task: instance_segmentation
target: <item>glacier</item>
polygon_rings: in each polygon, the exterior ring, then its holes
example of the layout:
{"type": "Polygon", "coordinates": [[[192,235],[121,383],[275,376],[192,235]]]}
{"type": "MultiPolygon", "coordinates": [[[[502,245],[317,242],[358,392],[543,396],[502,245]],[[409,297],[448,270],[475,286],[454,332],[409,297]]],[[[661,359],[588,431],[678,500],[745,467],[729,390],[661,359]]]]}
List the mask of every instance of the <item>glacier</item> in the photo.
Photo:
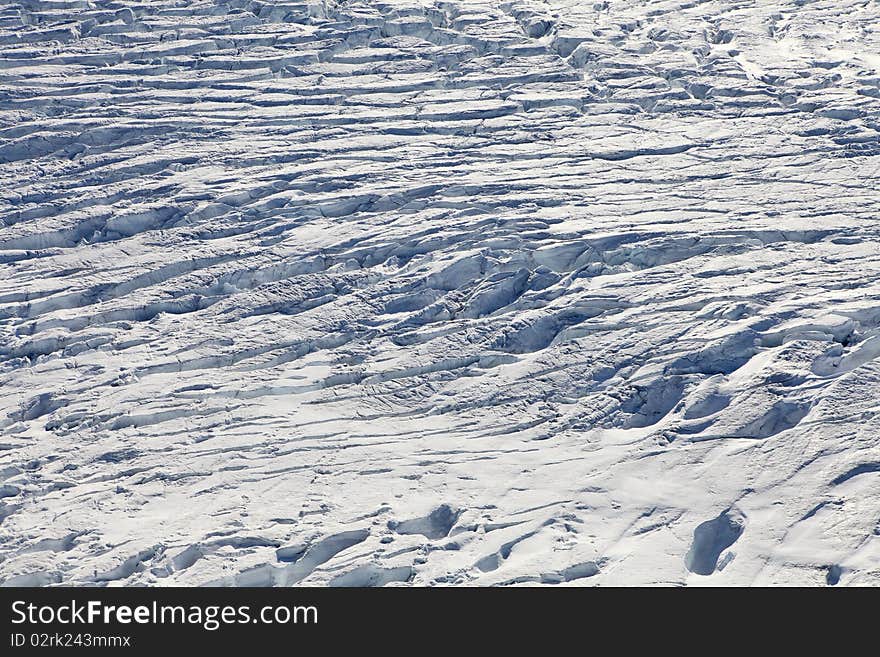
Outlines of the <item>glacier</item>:
{"type": "Polygon", "coordinates": [[[0,583],[19,586],[848,585],[880,585],[880,4],[875,0],[612,0],[594,3],[571,0],[10,0],[0,13],[0,583]]]}

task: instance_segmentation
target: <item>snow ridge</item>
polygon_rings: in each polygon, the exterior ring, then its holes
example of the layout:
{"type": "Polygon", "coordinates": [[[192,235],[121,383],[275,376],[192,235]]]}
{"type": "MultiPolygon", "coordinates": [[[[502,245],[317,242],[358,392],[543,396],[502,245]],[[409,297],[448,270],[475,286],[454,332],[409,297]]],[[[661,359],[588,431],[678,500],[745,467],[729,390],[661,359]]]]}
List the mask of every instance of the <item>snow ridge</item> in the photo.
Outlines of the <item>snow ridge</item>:
{"type": "Polygon", "coordinates": [[[362,0],[15,0],[0,10],[0,581],[10,585],[150,585],[877,584],[880,580],[880,310],[878,202],[880,71],[875,1],[650,2],[362,0]]]}

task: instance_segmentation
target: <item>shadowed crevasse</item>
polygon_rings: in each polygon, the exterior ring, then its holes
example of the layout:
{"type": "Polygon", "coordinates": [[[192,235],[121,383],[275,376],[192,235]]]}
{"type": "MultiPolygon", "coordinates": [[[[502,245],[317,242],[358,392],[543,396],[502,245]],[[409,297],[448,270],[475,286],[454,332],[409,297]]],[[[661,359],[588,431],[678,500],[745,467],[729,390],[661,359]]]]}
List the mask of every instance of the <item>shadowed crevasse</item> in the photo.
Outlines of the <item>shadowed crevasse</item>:
{"type": "Polygon", "coordinates": [[[711,575],[715,570],[721,553],[736,542],[743,532],[745,527],[743,518],[727,509],[714,519],[702,523],[695,528],[692,545],[685,558],[686,566],[690,572],[701,575],[711,575]]]}

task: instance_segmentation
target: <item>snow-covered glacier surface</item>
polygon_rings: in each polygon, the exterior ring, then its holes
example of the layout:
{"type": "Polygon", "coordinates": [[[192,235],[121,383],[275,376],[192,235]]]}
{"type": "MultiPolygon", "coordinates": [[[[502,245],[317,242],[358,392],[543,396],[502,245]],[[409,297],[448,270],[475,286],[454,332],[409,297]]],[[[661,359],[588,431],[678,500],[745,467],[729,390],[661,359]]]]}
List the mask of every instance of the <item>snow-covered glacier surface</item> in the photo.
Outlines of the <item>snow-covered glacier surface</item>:
{"type": "Polygon", "coordinates": [[[6,584],[130,585],[877,584],[880,580],[880,140],[880,3],[860,0],[701,1],[239,0],[13,0],[0,7],[0,575],[6,584]]]}

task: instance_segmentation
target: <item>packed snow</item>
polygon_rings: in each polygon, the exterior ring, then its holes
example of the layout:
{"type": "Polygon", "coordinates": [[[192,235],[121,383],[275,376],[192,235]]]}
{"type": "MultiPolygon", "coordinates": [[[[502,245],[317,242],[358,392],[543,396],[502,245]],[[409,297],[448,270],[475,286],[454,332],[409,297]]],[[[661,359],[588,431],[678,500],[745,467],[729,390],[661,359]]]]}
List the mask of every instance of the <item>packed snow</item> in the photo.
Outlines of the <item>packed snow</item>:
{"type": "Polygon", "coordinates": [[[0,576],[6,585],[863,585],[880,583],[880,6],[875,0],[688,1],[466,0],[11,0],[0,7],[0,576]]]}

